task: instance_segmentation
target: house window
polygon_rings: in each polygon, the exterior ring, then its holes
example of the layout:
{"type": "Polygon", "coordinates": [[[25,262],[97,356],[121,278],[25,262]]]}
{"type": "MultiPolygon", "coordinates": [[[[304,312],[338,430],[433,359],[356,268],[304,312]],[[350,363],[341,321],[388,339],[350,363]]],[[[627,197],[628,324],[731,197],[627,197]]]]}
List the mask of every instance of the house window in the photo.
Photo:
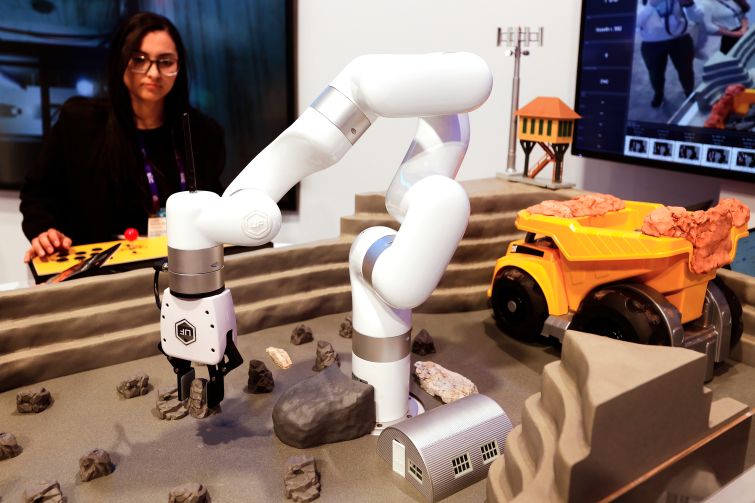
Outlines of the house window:
{"type": "Polygon", "coordinates": [[[572,132],[573,123],[574,122],[571,121],[567,122],[567,127],[566,136],[570,136],[572,132]]]}
{"type": "Polygon", "coordinates": [[[499,454],[497,442],[493,440],[481,446],[482,460],[483,458],[483,464],[486,464],[494,460],[499,454]]]}
{"type": "Polygon", "coordinates": [[[536,122],[533,118],[530,123],[530,134],[534,134],[535,130],[535,122],[536,122]]]}
{"type": "Polygon", "coordinates": [[[526,135],[527,123],[528,119],[526,118],[522,118],[522,133],[525,133],[526,135]]]}
{"type": "Polygon", "coordinates": [[[543,119],[539,119],[538,128],[538,134],[541,135],[543,134],[543,119]]]}
{"type": "Polygon", "coordinates": [[[421,484],[423,483],[423,473],[421,469],[410,459],[408,461],[408,470],[415,480],[421,484]]]}
{"type": "Polygon", "coordinates": [[[552,132],[552,120],[548,120],[547,123],[547,135],[550,136],[552,132]]]}
{"type": "Polygon", "coordinates": [[[473,470],[472,469],[470,460],[469,455],[465,453],[452,459],[452,464],[455,478],[457,478],[473,470]]]}

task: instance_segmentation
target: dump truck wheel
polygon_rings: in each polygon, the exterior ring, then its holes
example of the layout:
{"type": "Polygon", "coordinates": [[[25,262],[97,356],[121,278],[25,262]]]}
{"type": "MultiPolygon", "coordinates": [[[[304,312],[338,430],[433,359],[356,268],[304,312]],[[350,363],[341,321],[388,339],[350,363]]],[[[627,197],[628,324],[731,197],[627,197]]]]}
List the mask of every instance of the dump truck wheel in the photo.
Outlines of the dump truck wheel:
{"type": "Polygon", "coordinates": [[[540,338],[544,323],[548,313],[546,300],[540,287],[530,275],[518,268],[510,267],[501,270],[498,274],[493,286],[491,300],[494,316],[500,329],[509,335],[517,339],[528,342],[534,342],[540,338]]]}
{"type": "Polygon", "coordinates": [[[731,315],[731,324],[730,347],[734,347],[741,338],[743,331],[743,309],[740,301],[738,297],[724,282],[718,275],[713,281],[724,295],[728,304],[731,315]]]}
{"type": "Polygon", "coordinates": [[[638,343],[656,345],[670,345],[670,336],[660,314],[659,307],[648,297],[641,292],[632,289],[617,286],[602,288],[593,292],[584,299],[570,326],[570,329],[601,335],[620,340],[638,343]]]}

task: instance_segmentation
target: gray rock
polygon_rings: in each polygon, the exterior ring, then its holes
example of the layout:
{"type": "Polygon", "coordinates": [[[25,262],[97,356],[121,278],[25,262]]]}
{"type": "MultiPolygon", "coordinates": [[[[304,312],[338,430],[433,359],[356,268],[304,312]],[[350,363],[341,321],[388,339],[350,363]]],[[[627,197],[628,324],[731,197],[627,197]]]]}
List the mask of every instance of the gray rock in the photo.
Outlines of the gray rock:
{"type": "Polygon", "coordinates": [[[455,372],[449,370],[436,363],[429,361],[419,361],[414,363],[414,374],[418,378],[421,388],[429,394],[433,396],[439,396],[444,403],[450,403],[466,396],[478,393],[476,385],[469,379],[455,372]]]}
{"type": "Polygon", "coordinates": [[[210,503],[211,499],[207,489],[203,484],[197,483],[188,483],[171,489],[169,496],[169,503],[210,503]]]}
{"type": "Polygon", "coordinates": [[[166,386],[158,389],[158,397],[156,405],[158,417],[164,420],[178,420],[188,415],[188,410],[185,403],[179,400],[177,386],[166,386]]]}
{"type": "Polygon", "coordinates": [[[323,372],[298,383],[285,391],[274,407],[272,414],[274,430],[279,439],[285,444],[299,448],[307,448],[329,443],[354,439],[370,433],[375,427],[375,413],[374,390],[372,386],[351,379],[342,373],[337,366],[331,366],[323,372]]]}
{"type": "Polygon", "coordinates": [[[433,339],[428,332],[423,328],[414,338],[411,348],[412,353],[424,356],[431,353],[435,353],[436,350],[433,339]]]}
{"type": "Polygon", "coordinates": [[[0,433],[0,460],[9,459],[14,457],[20,454],[22,449],[18,444],[16,439],[14,435],[10,433],[0,433]]]}
{"type": "Polygon", "coordinates": [[[273,391],[274,387],[274,380],[271,372],[262,361],[256,360],[252,360],[249,362],[248,381],[248,391],[254,394],[269,393],[273,391]]]}
{"type": "Polygon", "coordinates": [[[318,341],[317,344],[315,365],[313,366],[313,370],[318,372],[330,366],[335,362],[340,368],[340,359],[338,354],[329,342],[325,341],[318,341]]]}
{"type": "Polygon", "coordinates": [[[59,483],[56,481],[35,481],[27,484],[23,493],[24,503],[66,503],[67,499],[61,492],[59,483]]]}
{"type": "Polygon", "coordinates": [[[105,450],[99,449],[94,449],[86,455],[81,457],[79,463],[80,467],[78,476],[82,482],[87,482],[97,478],[109,475],[113,472],[114,466],[109,455],[105,450]]]}
{"type": "Polygon", "coordinates": [[[117,392],[122,396],[127,399],[148,394],[149,388],[149,376],[144,373],[139,373],[129,377],[117,385],[117,392]]]}
{"type": "Polygon", "coordinates": [[[341,337],[351,339],[353,335],[353,328],[352,321],[351,317],[347,316],[340,326],[339,335],[341,337]]]}
{"type": "Polygon", "coordinates": [[[313,341],[313,335],[312,331],[310,327],[303,324],[301,324],[295,327],[290,337],[291,343],[295,345],[299,345],[313,341]]]}
{"type": "Polygon", "coordinates": [[[191,415],[196,418],[200,419],[205,418],[220,411],[220,407],[209,408],[207,404],[207,379],[197,378],[192,381],[190,389],[190,395],[188,408],[191,415]]]}
{"type": "Polygon", "coordinates": [[[38,413],[47,409],[52,404],[52,398],[50,392],[43,387],[35,391],[29,390],[19,392],[16,397],[17,409],[18,413],[38,413]]]}
{"type": "Polygon", "coordinates": [[[285,468],[286,472],[284,478],[284,490],[286,498],[298,502],[310,502],[320,497],[320,476],[317,470],[315,459],[312,456],[306,455],[290,457],[286,462],[285,468]]]}

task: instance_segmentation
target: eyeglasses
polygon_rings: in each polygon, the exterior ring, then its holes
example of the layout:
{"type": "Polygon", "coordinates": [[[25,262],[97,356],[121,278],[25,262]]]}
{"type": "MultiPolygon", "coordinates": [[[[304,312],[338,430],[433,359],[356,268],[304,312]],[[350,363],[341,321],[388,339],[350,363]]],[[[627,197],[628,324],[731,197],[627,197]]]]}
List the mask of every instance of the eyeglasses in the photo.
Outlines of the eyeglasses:
{"type": "Polygon", "coordinates": [[[177,75],[179,68],[178,60],[171,57],[161,57],[155,60],[149,59],[146,55],[140,54],[136,54],[130,57],[128,65],[128,69],[134,73],[147,74],[151,68],[153,63],[155,64],[160,74],[167,77],[171,77],[177,75]]]}

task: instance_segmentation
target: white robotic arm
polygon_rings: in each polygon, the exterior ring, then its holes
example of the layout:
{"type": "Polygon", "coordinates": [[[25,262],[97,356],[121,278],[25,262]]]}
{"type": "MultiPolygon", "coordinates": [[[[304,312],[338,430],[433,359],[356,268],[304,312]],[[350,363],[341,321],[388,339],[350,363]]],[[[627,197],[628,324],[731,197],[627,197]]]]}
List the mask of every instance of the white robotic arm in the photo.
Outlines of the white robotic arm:
{"type": "MultiPolygon", "coordinates": [[[[281,215],[275,202],[304,177],[337,163],[378,117],[420,117],[417,134],[387,193],[387,209],[403,224],[398,232],[385,228],[367,229],[354,243],[350,259],[354,294],[354,328],[365,336],[354,342],[368,352],[355,350],[355,358],[375,353],[371,339],[403,335],[412,315],[405,311],[423,302],[437,285],[465,230],[470,208],[464,191],[453,181],[468,146],[469,124],[465,113],[483,104],[492,89],[492,77],[486,62],[470,53],[442,53],[423,55],[366,55],[352,61],[290,127],[253,159],[221,196],[205,192],[180,192],[170,197],[167,204],[170,287],[164,291],[161,327],[162,351],[173,361],[181,385],[182,376],[175,362],[195,361],[211,365],[222,365],[227,346],[236,342],[235,317],[232,322],[210,324],[215,332],[197,330],[197,339],[209,342],[197,344],[178,334],[188,324],[208,325],[206,316],[228,319],[218,313],[233,309],[229,291],[224,288],[222,277],[223,258],[221,242],[251,246],[270,242],[280,229],[281,215]]],[[[406,386],[401,386],[403,406],[388,407],[388,416],[405,414],[408,385],[408,351],[401,366],[406,386]]],[[[355,364],[355,376],[376,386],[376,396],[395,395],[395,387],[384,390],[370,376],[359,377],[355,364]]],[[[381,422],[381,402],[378,398],[378,418],[381,422]]]]}
{"type": "MultiPolygon", "coordinates": [[[[295,122],[250,162],[220,197],[210,203],[202,200],[200,213],[178,216],[178,206],[193,196],[188,193],[180,193],[173,196],[171,224],[178,219],[185,220],[192,232],[178,224],[168,228],[168,240],[177,237],[196,236],[198,250],[210,242],[254,246],[269,242],[280,229],[280,214],[273,206],[292,187],[306,176],[337,163],[378,117],[422,117],[416,136],[405,161],[420,162],[415,159],[437,145],[442,150],[465,151],[468,138],[468,121],[457,119],[455,114],[473,110],[488,98],[492,85],[492,77],[486,63],[478,56],[468,53],[439,53],[423,55],[366,55],[355,59],[345,68],[295,122]]],[[[432,161],[442,157],[435,152],[432,161]]],[[[430,165],[426,173],[433,172],[430,165]]]]}

